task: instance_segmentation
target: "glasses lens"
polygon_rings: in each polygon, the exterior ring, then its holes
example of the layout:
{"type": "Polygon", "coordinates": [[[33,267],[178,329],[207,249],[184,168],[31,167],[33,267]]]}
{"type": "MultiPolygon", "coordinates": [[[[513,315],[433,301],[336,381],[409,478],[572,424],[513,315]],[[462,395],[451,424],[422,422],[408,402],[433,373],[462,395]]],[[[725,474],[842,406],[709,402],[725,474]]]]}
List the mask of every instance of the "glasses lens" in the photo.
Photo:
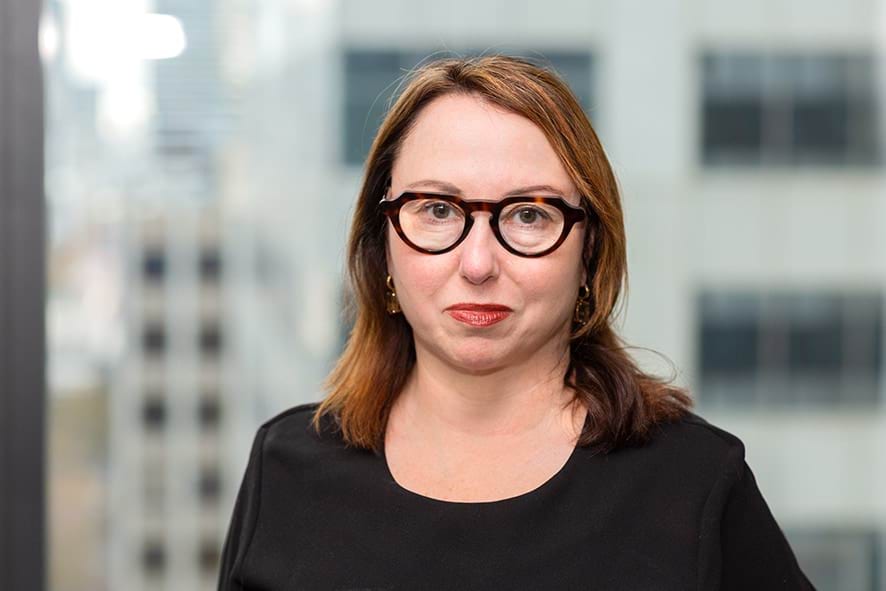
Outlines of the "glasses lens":
{"type": "Polygon", "coordinates": [[[457,206],[444,200],[429,198],[410,201],[401,206],[399,217],[401,228],[411,242],[420,247],[431,251],[442,250],[454,244],[462,234],[465,223],[465,212],[457,206]]]}
{"type": "Polygon", "coordinates": [[[504,240],[514,249],[525,254],[534,254],[546,250],[555,244],[560,237],[565,224],[564,214],[557,208],[549,204],[533,202],[511,204],[502,211],[499,221],[500,232],[504,240]]]}

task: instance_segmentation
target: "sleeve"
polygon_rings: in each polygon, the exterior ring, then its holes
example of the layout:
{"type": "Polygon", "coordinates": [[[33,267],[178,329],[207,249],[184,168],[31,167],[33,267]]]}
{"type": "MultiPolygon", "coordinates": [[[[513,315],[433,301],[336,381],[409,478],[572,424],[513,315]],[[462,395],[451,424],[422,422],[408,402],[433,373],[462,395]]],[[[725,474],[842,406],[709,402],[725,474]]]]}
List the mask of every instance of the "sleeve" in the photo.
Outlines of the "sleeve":
{"type": "Polygon", "coordinates": [[[743,447],[739,447],[712,491],[707,503],[703,517],[699,561],[699,589],[729,591],[756,589],[791,591],[814,591],[814,587],[802,571],[790,546],[757,486],[753,473],[745,461],[743,447]]]}
{"type": "Polygon", "coordinates": [[[221,554],[218,582],[218,591],[242,591],[246,589],[240,577],[243,563],[254,531],[259,509],[263,444],[267,427],[263,427],[258,430],[253,442],[248,462],[235,502],[221,554]]]}

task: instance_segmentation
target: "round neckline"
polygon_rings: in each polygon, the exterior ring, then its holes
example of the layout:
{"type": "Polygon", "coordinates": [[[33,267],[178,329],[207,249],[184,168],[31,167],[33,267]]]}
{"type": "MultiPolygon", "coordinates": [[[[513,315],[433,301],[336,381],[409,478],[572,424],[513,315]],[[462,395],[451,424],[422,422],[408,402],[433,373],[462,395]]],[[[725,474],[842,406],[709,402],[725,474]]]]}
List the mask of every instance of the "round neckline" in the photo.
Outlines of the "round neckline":
{"type": "MultiPolygon", "coordinates": [[[[411,490],[401,485],[394,477],[387,460],[386,447],[383,442],[380,457],[383,471],[388,482],[399,492],[409,497],[416,498],[423,502],[447,506],[465,507],[488,506],[496,506],[524,501],[545,491],[564,478],[573,466],[579,453],[580,446],[576,444],[572,449],[564,464],[549,478],[531,490],[507,498],[484,501],[451,501],[427,496],[411,490]]],[[[583,424],[583,426],[587,424],[587,415],[583,424]]]]}

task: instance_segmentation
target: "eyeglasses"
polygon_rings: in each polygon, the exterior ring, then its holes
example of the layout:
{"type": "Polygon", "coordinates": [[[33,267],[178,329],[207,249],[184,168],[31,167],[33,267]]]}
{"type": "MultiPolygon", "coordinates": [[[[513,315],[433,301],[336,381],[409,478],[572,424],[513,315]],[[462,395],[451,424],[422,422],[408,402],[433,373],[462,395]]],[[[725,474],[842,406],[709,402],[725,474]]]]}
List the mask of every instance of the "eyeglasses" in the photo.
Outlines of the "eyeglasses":
{"type": "Polygon", "coordinates": [[[490,225],[497,240],[509,253],[524,257],[541,257],[554,251],[565,241],[573,225],[588,218],[584,209],[570,205],[559,197],[529,196],[515,196],[496,201],[465,200],[452,195],[424,192],[405,192],[392,200],[381,199],[380,204],[381,210],[390,220],[400,238],[413,249],[426,254],[442,254],[453,250],[467,237],[474,222],[473,212],[491,212],[490,225]]]}

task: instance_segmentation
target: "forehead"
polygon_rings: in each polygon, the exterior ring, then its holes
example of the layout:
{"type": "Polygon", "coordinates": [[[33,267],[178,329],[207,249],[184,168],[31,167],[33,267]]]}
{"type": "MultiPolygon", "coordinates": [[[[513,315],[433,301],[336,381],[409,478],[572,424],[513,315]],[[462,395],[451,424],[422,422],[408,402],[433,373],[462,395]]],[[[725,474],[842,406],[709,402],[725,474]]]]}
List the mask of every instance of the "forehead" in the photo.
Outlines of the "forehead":
{"type": "Polygon", "coordinates": [[[557,188],[565,195],[573,195],[575,189],[557,154],[540,128],[523,116],[507,111],[474,95],[452,94],[435,99],[420,112],[413,127],[404,140],[391,172],[398,190],[421,179],[438,179],[459,187],[466,193],[479,191],[495,195],[502,194],[517,186],[550,185],[557,188]]]}

